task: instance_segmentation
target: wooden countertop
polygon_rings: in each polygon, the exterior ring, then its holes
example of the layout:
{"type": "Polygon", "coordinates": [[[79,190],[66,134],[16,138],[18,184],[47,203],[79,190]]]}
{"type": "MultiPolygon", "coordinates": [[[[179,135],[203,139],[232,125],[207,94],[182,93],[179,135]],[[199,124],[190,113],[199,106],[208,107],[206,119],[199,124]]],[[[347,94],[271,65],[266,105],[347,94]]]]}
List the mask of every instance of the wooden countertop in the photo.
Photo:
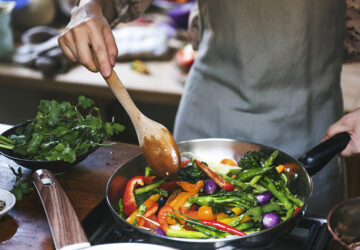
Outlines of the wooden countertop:
{"type": "MultiPolygon", "coordinates": [[[[93,153],[85,160],[68,172],[57,176],[57,178],[73,206],[80,220],[83,220],[89,212],[95,208],[105,197],[105,190],[106,184],[112,173],[122,164],[132,158],[140,154],[140,149],[137,145],[123,144],[119,143],[108,147],[102,147],[93,153]]],[[[25,195],[21,201],[17,201],[14,207],[4,218],[0,219],[0,249],[54,249],[52,237],[44,211],[37,192],[34,190],[29,194],[25,195]]],[[[0,188],[11,191],[15,178],[8,165],[18,168],[16,164],[0,155],[0,188]]],[[[24,168],[24,178],[33,186],[31,179],[31,171],[24,168]]]]}
{"type": "MultiPolygon", "coordinates": [[[[159,62],[146,62],[151,74],[147,75],[140,74],[131,70],[129,63],[117,63],[115,69],[134,100],[143,101],[153,103],[174,104],[178,104],[183,91],[183,84],[185,77],[178,69],[173,61],[161,61],[159,62]]],[[[0,84],[9,84],[41,89],[52,90],[68,93],[79,93],[100,96],[107,98],[114,98],[111,92],[104,81],[99,74],[89,72],[88,70],[81,66],[76,66],[67,73],[58,75],[52,79],[44,79],[41,74],[37,71],[19,66],[1,63],[0,66],[0,84]]],[[[352,111],[356,108],[360,107],[360,63],[343,64],[343,70],[341,76],[341,83],[343,91],[344,107],[346,112],[352,111]]]]}

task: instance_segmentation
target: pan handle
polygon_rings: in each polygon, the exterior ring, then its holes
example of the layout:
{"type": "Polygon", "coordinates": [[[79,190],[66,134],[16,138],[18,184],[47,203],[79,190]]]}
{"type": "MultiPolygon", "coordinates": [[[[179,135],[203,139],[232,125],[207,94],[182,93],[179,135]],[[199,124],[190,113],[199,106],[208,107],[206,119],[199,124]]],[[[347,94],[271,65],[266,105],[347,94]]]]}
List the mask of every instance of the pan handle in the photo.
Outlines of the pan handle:
{"type": "Polygon", "coordinates": [[[347,145],[350,140],[350,136],[347,132],[343,132],[334,136],[323,142],[311,149],[309,151],[299,158],[299,161],[303,163],[305,168],[309,174],[311,176],[315,174],[323,168],[335,155],[339,153],[344,149],[345,149],[347,145]]]}
{"type": "Polygon", "coordinates": [[[68,198],[60,185],[54,176],[50,171],[43,169],[33,172],[33,182],[39,195],[45,211],[50,227],[56,250],[65,247],[68,249],[81,249],[87,247],[91,247],[76,214],[68,198]]]}

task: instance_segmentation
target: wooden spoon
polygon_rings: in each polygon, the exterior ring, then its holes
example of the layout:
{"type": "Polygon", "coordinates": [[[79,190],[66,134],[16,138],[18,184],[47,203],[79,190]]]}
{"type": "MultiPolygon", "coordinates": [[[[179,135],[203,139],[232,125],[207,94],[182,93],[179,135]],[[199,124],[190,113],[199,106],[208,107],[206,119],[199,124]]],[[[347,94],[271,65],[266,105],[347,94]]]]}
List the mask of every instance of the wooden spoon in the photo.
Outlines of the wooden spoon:
{"type": "MultiPolygon", "coordinates": [[[[129,116],[135,128],[139,143],[141,147],[146,160],[156,175],[167,178],[172,177],[177,174],[180,166],[180,155],[175,141],[171,133],[163,125],[148,118],[140,112],[134,103],[114,70],[112,68],[111,74],[108,78],[104,78],[110,88],[129,116]]],[[[93,52],[93,56],[96,67],[100,72],[100,66],[93,52]]]]}

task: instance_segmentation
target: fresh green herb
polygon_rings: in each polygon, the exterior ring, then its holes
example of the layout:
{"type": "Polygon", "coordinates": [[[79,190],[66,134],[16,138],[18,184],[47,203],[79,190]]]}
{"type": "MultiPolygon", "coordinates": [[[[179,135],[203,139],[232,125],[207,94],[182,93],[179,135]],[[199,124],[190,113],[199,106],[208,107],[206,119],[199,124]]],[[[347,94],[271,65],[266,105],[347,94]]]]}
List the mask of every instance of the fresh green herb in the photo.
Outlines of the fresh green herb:
{"type": "Polygon", "coordinates": [[[158,190],[150,190],[150,191],[138,194],[135,194],[135,201],[137,205],[138,206],[142,205],[151,195],[158,192],[158,190]]]}
{"type": "Polygon", "coordinates": [[[27,183],[21,181],[23,175],[22,174],[22,169],[20,166],[16,171],[13,167],[9,166],[9,167],[13,173],[16,177],[15,183],[12,190],[10,192],[14,194],[14,195],[17,200],[21,200],[24,194],[28,194],[29,192],[33,190],[33,188],[29,187],[27,183]]]}
{"type": "Polygon", "coordinates": [[[259,206],[251,208],[250,209],[246,211],[245,215],[247,215],[251,217],[255,222],[260,222],[260,221],[262,218],[262,208],[259,206]]]}
{"type": "Polygon", "coordinates": [[[260,153],[254,151],[250,151],[249,153],[248,151],[242,159],[240,159],[239,165],[240,165],[242,169],[248,169],[257,168],[261,166],[260,159],[261,161],[261,157],[260,153]]]}
{"type": "Polygon", "coordinates": [[[94,102],[90,99],[80,95],[77,106],[73,106],[68,102],[63,102],[59,103],[54,100],[41,100],[39,105],[37,114],[35,118],[25,123],[25,126],[16,129],[16,133],[11,135],[8,138],[0,137],[0,147],[10,149],[17,155],[25,159],[42,161],[45,160],[63,160],[71,163],[75,161],[77,156],[82,155],[86,153],[97,146],[102,145],[102,141],[109,138],[116,133],[122,132],[125,127],[115,122],[102,122],[99,109],[93,106],[94,102]],[[84,113],[87,114],[83,115],[80,110],[84,113]]]}
{"type": "Polygon", "coordinates": [[[135,194],[139,194],[148,192],[154,190],[158,191],[160,187],[161,184],[167,182],[164,180],[160,180],[160,181],[153,183],[144,187],[138,188],[135,190],[135,194]]]}
{"type": "Polygon", "coordinates": [[[198,181],[207,179],[207,175],[197,166],[193,162],[193,164],[184,168],[181,168],[178,175],[178,179],[181,181],[184,181],[189,182],[193,184],[197,183],[198,181]]]}

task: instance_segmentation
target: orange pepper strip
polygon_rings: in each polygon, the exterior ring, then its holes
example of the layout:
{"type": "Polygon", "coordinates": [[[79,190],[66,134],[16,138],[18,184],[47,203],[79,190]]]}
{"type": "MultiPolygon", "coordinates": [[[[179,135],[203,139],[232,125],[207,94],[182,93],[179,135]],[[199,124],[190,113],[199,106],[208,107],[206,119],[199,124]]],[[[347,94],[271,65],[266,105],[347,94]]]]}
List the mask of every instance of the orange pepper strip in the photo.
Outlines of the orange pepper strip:
{"type": "MultiPolygon", "coordinates": [[[[154,194],[150,196],[143,204],[148,208],[149,208],[157,202],[160,197],[160,194],[154,194]]],[[[133,224],[134,218],[138,212],[138,209],[136,209],[126,220],[128,223],[133,224]]]]}
{"type": "MultiPolygon", "coordinates": [[[[189,192],[180,192],[175,199],[169,204],[174,210],[178,210],[179,208],[185,204],[189,197],[196,195],[196,194],[189,192]]],[[[172,225],[177,223],[176,220],[169,217],[168,216],[167,222],[172,225]]],[[[176,215],[178,215],[177,212],[176,215]]]]}
{"type": "Polygon", "coordinates": [[[276,169],[279,174],[283,172],[285,167],[284,165],[278,165],[276,168],[276,169]]]}
{"type": "Polygon", "coordinates": [[[247,215],[245,215],[243,219],[242,219],[240,223],[242,223],[247,222],[251,220],[251,217],[247,215]]]}
{"type": "Polygon", "coordinates": [[[202,186],[203,188],[204,182],[205,181],[200,180],[202,181],[198,181],[196,184],[192,184],[188,182],[177,182],[177,185],[181,187],[184,191],[195,193],[198,193],[201,188],[202,186]]]}

